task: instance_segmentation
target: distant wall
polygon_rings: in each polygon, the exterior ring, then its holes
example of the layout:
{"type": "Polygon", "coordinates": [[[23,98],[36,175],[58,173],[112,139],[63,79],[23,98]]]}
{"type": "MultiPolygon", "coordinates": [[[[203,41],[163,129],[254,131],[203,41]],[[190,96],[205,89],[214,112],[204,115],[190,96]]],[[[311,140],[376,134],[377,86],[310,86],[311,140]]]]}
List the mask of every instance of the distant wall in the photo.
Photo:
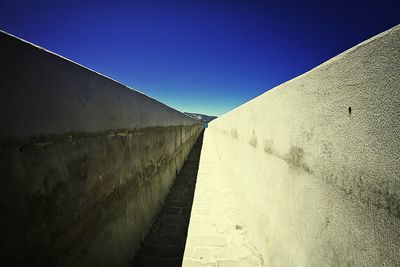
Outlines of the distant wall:
{"type": "Polygon", "coordinates": [[[70,61],[0,31],[0,215],[0,253],[2,266],[128,266],[148,230],[153,218],[168,192],[175,177],[203,127],[198,122],[171,108],[123,85],[70,61]]]}
{"type": "Polygon", "coordinates": [[[211,122],[207,131],[215,146],[224,165],[222,172],[229,178],[243,207],[243,211],[252,240],[262,254],[267,266],[400,266],[400,32],[399,25],[358,45],[299,77],[285,83],[211,122]]]}

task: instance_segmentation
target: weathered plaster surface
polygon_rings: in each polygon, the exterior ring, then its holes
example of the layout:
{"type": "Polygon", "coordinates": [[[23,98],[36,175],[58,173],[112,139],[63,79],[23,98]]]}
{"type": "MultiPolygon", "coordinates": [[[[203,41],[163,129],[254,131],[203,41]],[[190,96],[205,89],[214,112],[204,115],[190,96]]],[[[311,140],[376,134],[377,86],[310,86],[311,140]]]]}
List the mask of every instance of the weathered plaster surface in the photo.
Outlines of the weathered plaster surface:
{"type": "Polygon", "coordinates": [[[0,33],[1,78],[0,83],[0,122],[2,126],[0,134],[0,262],[5,266],[128,266],[139,247],[183,163],[202,129],[202,125],[182,114],[146,96],[85,68],[6,34],[0,33]]]}
{"type": "Polygon", "coordinates": [[[248,226],[251,239],[262,254],[267,266],[375,266],[379,265],[400,266],[400,99],[400,26],[397,26],[360,44],[306,73],[275,88],[215,120],[209,124],[207,137],[213,141],[223,164],[223,173],[229,178],[242,207],[242,213],[248,226]]]}

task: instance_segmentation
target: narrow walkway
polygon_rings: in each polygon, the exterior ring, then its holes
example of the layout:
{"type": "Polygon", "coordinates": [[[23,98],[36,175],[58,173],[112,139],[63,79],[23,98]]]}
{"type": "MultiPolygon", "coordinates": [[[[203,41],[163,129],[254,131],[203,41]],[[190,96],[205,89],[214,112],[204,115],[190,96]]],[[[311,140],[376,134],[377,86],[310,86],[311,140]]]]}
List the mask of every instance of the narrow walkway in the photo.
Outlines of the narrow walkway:
{"type": "Polygon", "coordinates": [[[161,266],[166,267],[177,267],[182,265],[183,256],[186,240],[188,227],[193,200],[199,162],[203,139],[203,132],[199,137],[183,166],[173,185],[164,205],[157,216],[151,228],[133,262],[133,267],[161,266]]]}
{"type": "Polygon", "coordinates": [[[207,134],[210,129],[206,129],[204,136],[203,146],[197,178],[196,188],[191,216],[185,251],[183,265],[185,267],[245,267],[262,266],[264,265],[262,257],[251,243],[248,237],[248,233],[249,227],[245,223],[241,216],[239,203],[231,187],[229,177],[223,173],[223,169],[217,152],[213,142],[207,134]]]}

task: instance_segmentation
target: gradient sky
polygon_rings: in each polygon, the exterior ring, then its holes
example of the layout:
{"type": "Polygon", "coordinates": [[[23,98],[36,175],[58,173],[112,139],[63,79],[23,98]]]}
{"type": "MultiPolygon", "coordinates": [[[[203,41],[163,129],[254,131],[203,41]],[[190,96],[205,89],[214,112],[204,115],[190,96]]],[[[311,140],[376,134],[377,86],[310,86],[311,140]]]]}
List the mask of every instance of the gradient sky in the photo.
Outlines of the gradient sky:
{"type": "Polygon", "coordinates": [[[400,1],[250,1],[187,1],[92,1],[0,1],[0,29],[39,45],[136,89],[178,110],[214,115],[220,115],[280,84],[305,72],[364,40],[390,28],[400,23],[400,1]]]}

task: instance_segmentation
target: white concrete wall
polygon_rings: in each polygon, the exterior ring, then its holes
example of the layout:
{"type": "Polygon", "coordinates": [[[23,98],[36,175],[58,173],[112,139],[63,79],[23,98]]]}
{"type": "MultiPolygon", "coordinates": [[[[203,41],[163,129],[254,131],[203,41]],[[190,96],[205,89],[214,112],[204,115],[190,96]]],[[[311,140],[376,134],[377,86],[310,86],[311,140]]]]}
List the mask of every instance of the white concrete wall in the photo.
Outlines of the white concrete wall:
{"type": "Polygon", "coordinates": [[[262,254],[266,264],[272,266],[382,266],[400,266],[400,38],[400,26],[397,26],[354,47],[306,73],[271,90],[213,121],[209,125],[207,136],[212,139],[223,164],[223,172],[229,179],[242,206],[242,210],[252,241],[262,254]]]}

